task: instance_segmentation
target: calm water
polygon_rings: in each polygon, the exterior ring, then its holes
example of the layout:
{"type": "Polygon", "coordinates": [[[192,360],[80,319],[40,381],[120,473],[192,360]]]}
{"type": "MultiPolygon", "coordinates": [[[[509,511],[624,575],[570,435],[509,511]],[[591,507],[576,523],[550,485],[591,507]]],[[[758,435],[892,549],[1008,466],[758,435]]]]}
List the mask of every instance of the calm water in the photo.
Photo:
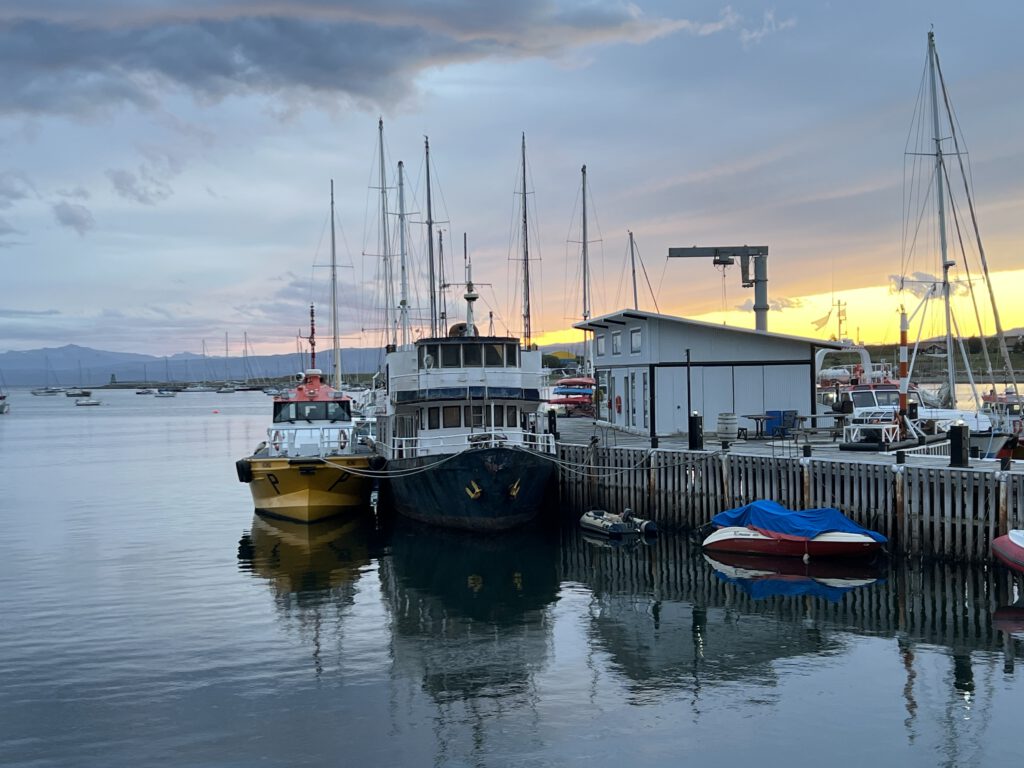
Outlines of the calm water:
{"type": "Polygon", "coordinates": [[[796,577],[755,582],[729,582],[681,537],[666,537],[655,546],[612,548],[555,528],[490,539],[369,522],[306,530],[253,519],[248,488],[236,480],[233,463],[262,439],[270,401],[262,393],[184,394],[169,400],[101,390],[99,408],[76,408],[69,399],[12,394],[12,412],[0,420],[0,766],[343,766],[347,765],[558,766],[725,766],[1002,765],[1020,762],[1019,726],[1024,705],[1024,640],[1024,620],[1005,609],[1020,586],[1002,569],[895,567],[825,584],[796,577]]]}

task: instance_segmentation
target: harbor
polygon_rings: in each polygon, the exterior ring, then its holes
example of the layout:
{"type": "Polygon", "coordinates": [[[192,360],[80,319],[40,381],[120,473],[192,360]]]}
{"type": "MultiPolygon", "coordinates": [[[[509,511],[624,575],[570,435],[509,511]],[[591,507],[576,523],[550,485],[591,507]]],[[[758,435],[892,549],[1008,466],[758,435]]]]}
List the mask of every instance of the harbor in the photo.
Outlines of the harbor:
{"type": "MultiPolygon", "coordinates": [[[[739,738],[710,765],[791,760],[795,752],[784,732],[802,727],[808,705],[856,715],[858,727],[872,733],[874,749],[910,765],[971,762],[988,766],[1011,758],[1015,703],[1024,692],[1024,638],[1019,577],[997,565],[895,556],[865,569],[772,574],[776,564],[727,572],[705,558],[696,541],[681,530],[626,544],[591,539],[571,524],[567,502],[549,505],[535,525],[499,534],[459,532],[415,524],[380,509],[379,514],[305,526],[259,517],[226,457],[239,456],[264,435],[268,397],[257,392],[203,393],[159,402],[125,391],[104,393],[104,408],[78,410],[60,398],[38,398],[16,389],[0,449],[0,491],[9,510],[0,557],[6,632],[0,634],[5,685],[0,695],[6,761],[14,765],[112,765],[211,762],[211,754],[231,753],[229,762],[316,765],[327,751],[378,765],[564,763],[585,757],[596,765],[619,763],[624,749],[636,765],[660,765],[736,717],[771,727],[767,736],[739,738]],[[55,463],[65,468],[42,506],[37,493],[55,463]],[[188,459],[167,466],[169,445],[188,459]],[[587,728],[597,719],[609,725],[597,735],[587,728]],[[66,728],[70,711],[84,727],[66,728]]],[[[836,716],[801,740],[800,754],[852,767],[863,755],[836,756],[833,743],[849,730],[848,718],[836,716]]],[[[559,420],[563,441],[584,419],[559,420]]]]}

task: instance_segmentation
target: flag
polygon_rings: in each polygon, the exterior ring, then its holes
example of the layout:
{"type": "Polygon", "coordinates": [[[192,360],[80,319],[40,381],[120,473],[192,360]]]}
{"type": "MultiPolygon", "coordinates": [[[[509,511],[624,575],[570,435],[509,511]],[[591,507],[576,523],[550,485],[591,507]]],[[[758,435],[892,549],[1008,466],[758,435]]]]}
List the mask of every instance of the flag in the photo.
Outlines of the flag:
{"type": "Polygon", "coordinates": [[[812,322],[812,324],[815,328],[815,330],[821,330],[828,322],[831,316],[831,310],[827,315],[812,322]]]}

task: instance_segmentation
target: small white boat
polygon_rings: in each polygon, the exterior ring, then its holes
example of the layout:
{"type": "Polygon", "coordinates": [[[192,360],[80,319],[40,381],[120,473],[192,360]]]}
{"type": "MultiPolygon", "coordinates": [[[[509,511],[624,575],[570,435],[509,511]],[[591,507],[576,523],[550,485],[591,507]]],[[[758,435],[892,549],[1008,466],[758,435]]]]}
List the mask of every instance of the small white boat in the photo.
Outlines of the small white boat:
{"type": "Polygon", "coordinates": [[[140,395],[151,395],[155,393],[155,390],[151,388],[140,388],[135,391],[135,394],[140,395]]]}
{"type": "Polygon", "coordinates": [[[624,536],[645,535],[656,535],[658,530],[654,521],[633,517],[631,509],[627,508],[621,514],[611,513],[604,510],[591,510],[583,514],[580,520],[580,526],[585,531],[598,534],[612,538],[620,538],[624,536]]]}
{"type": "Polygon", "coordinates": [[[95,399],[89,398],[79,398],[75,400],[75,406],[98,406],[102,404],[101,401],[95,399]]]}
{"type": "Polygon", "coordinates": [[[166,398],[171,397],[175,397],[177,393],[173,390],[169,390],[161,389],[155,393],[154,397],[166,398]]]}

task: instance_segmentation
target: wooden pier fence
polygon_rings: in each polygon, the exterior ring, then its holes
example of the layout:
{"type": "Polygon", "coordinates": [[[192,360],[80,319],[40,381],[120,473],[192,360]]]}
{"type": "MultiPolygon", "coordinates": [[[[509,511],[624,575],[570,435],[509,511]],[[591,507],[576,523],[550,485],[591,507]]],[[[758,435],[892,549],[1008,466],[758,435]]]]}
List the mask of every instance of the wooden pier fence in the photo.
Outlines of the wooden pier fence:
{"type": "Polygon", "coordinates": [[[559,479],[563,502],[572,511],[600,508],[618,512],[629,506],[637,516],[651,518],[667,530],[687,530],[706,524],[715,513],[767,497],[793,509],[836,507],[856,522],[889,536],[891,552],[954,561],[984,562],[990,559],[990,540],[1012,528],[1024,528],[1024,473],[984,468],[953,468],[937,465],[925,455],[900,465],[859,456],[828,458],[606,446],[593,442],[589,445],[558,443],[559,479]]]}

